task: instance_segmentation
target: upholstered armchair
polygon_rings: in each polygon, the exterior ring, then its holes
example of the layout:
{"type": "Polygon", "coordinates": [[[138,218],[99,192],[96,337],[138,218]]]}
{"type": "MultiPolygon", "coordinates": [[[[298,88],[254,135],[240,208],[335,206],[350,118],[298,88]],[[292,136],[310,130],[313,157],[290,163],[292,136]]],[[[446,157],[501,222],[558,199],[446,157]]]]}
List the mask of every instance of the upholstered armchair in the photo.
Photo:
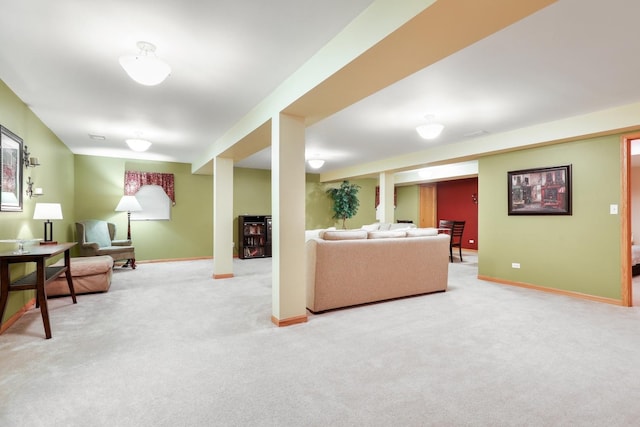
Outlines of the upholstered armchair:
{"type": "Polygon", "coordinates": [[[130,240],[114,240],[116,232],[115,224],[100,220],[85,220],[76,223],[76,235],[79,246],[81,256],[90,256],[109,255],[115,260],[126,260],[125,266],[129,265],[134,269],[136,268],[135,261],[135,249],[130,240]]]}

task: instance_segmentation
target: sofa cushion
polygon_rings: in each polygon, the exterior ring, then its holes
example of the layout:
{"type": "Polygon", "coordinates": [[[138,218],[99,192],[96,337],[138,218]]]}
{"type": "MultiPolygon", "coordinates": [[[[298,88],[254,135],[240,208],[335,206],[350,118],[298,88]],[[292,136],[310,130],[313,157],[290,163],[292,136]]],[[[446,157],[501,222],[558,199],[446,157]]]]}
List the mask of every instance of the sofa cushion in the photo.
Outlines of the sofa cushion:
{"type": "Polygon", "coordinates": [[[337,228],[333,227],[328,227],[330,228],[323,229],[319,229],[305,230],[305,241],[307,241],[310,239],[314,238],[318,238],[320,237],[320,233],[326,230],[334,230],[337,228]]]}
{"type": "Polygon", "coordinates": [[[438,234],[438,230],[435,228],[416,228],[414,229],[410,229],[406,230],[406,236],[409,237],[433,236],[434,236],[438,234]]]}
{"type": "Polygon", "coordinates": [[[372,231],[368,232],[368,239],[389,238],[395,238],[406,237],[406,231],[402,230],[386,230],[382,231],[378,230],[380,231],[372,231]]]}
{"type": "Polygon", "coordinates": [[[392,223],[380,223],[379,230],[383,231],[388,230],[390,230],[391,224],[392,223]]]}
{"type": "Polygon", "coordinates": [[[404,230],[409,229],[416,228],[416,225],[412,223],[392,223],[394,224],[390,224],[389,230],[404,230]]]}
{"type": "Polygon", "coordinates": [[[320,238],[326,240],[348,240],[367,239],[367,230],[357,230],[326,230],[320,233],[320,238]]]}
{"type": "Polygon", "coordinates": [[[361,227],[363,230],[370,231],[375,231],[379,229],[380,225],[380,223],[372,223],[374,224],[364,225],[361,227]]]}

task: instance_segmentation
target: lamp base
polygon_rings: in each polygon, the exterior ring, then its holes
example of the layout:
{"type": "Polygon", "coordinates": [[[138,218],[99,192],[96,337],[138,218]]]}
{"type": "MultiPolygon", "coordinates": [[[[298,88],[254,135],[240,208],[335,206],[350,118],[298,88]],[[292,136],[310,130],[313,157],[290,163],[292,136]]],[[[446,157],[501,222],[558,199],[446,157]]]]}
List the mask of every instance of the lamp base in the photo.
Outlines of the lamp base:
{"type": "Polygon", "coordinates": [[[40,245],[56,245],[59,243],[56,241],[39,241],[40,245]]]}

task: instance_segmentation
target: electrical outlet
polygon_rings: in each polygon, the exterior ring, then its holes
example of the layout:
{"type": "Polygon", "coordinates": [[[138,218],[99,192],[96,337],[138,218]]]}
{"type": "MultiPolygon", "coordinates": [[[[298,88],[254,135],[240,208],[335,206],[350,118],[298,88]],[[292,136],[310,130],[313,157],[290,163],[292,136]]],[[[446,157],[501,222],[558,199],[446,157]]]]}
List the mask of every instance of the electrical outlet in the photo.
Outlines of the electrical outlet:
{"type": "Polygon", "coordinates": [[[474,244],[475,242],[475,240],[471,239],[469,241],[470,244],[474,244]]]}
{"type": "Polygon", "coordinates": [[[516,269],[520,269],[520,263],[512,263],[512,268],[516,269]]]}

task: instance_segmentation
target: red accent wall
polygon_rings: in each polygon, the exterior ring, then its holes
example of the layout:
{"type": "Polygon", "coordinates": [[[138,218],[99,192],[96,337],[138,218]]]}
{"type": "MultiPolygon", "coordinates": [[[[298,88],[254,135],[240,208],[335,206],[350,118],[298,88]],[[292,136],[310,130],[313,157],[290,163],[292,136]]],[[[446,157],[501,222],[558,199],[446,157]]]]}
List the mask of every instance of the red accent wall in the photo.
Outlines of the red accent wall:
{"type": "Polygon", "coordinates": [[[463,236],[463,248],[473,249],[477,250],[478,246],[478,206],[473,200],[472,196],[478,197],[478,178],[469,178],[466,179],[447,181],[437,183],[437,220],[445,219],[450,220],[462,220],[466,221],[463,236]],[[475,243],[468,243],[472,239],[475,243]]]}

